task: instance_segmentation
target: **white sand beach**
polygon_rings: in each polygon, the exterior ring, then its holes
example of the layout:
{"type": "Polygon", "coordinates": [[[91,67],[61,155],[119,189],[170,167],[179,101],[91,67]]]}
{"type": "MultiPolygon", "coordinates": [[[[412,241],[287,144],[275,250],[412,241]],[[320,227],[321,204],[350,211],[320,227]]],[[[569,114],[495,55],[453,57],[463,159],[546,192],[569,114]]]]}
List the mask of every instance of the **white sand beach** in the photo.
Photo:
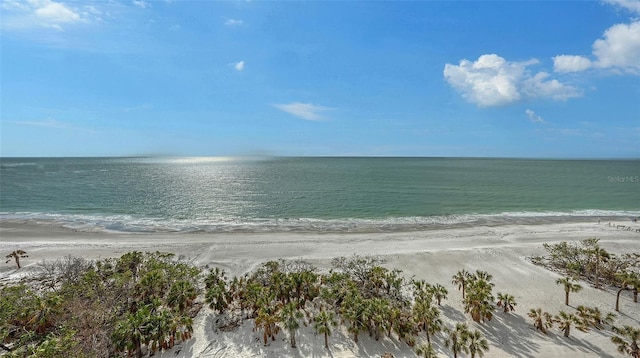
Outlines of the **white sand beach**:
{"type": "MultiPolygon", "coordinates": [[[[240,275],[252,270],[265,261],[277,259],[303,259],[324,270],[329,268],[331,259],[338,256],[371,255],[385,260],[385,266],[402,270],[406,278],[424,279],[432,284],[440,283],[450,291],[441,308],[445,323],[452,327],[456,321],[465,321],[482,332],[490,342],[488,357],[623,357],[610,340],[611,331],[591,330],[585,333],[574,330],[567,339],[555,328],[546,336],[535,330],[526,312],[537,307],[554,314],[561,310],[573,312],[578,305],[595,306],[605,313],[614,311],[616,289],[599,290],[584,282],[582,291],[571,295],[571,307],[564,306],[564,289],[554,283],[560,275],[530,262],[527,257],[544,254],[542,243],[574,242],[593,237],[599,238],[601,247],[614,254],[640,252],[640,224],[628,222],[614,223],[634,227],[630,231],[619,229],[604,222],[515,225],[428,230],[416,232],[339,234],[295,233],[252,234],[246,233],[221,234],[211,233],[183,234],[158,233],[154,234],[124,234],[74,231],[50,225],[0,222],[0,252],[24,249],[30,256],[21,261],[24,267],[18,271],[11,263],[0,265],[0,280],[14,279],[37,269],[38,262],[71,255],[94,259],[116,257],[130,251],[162,251],[171,252],[199,266],[209,265],[223,268],[231,275],[240,275]],[[461,269],[487,271],[493,275],[494,293],[505,292],[514,295],[517,303],[515,312],[507,314],[497,310],[492,321],[477,325],[463,311],[461,294],[451,283],[451,277],[461,269]]],[[[323,338],[314,334],[311,327],[303,327],[298,334],[298,349],[289,348],[287,333],[281,332],[276,341],[265,347],[260,340],[260,333],[252,331],[252,322],[247,322],[235,332],[215,332],[213,326],[216,316],[207,308],[203,308],[195,320],[194,339],[158,357],[376,357],[387,351],[398,357],[415,357],[413,350],[395,337],[374,341],[364,332],[356,345],[345,330],[336,330],[330,338],[330,351],[323,348],[323,338]]],[[[634,303],[630,292],[623,292],[616,324],[640,327],[640,303],[634,303]]],[[[440,357],[451,356],[440,335],[434,340],[440,357]]]]}

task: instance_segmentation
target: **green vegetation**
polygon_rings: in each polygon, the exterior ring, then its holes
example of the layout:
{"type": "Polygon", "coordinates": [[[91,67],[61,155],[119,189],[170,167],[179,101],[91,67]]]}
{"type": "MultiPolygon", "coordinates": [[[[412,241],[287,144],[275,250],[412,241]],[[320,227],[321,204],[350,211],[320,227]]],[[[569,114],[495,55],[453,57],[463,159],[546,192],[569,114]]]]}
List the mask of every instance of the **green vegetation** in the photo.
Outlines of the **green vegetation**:
{"type": "Polygon", "coordinates": [[[324,335],[324,342],[325,348],[329,349],[328,338],[332,332],[331,327],[337,326],[337,322],[334,317],[334,313],[322,310],[315,318],[314,327],[316,333],[324,335]]]}
{"type": "MultiPolygon", "coordinates": [[[[82,357],[143,356],[171,348],[178,342],[190,339],[193,331],[193,318],[204,304],[223,319],[216,323],[217,327],[234,329],[249,321],[261,338],[262,344],[269,345],[284,331],[293,350],[298,346],[297,336],[301,327],[311,326],[316,333],[323,336],[325,349],[330,349],[329,338],[335,330],[345,330],[356,343],[362,334],[368,334],[373,339],[396,338],[414,349],[417,356],[436,357],[435,347],[448,347],[455,358],[461,353],[481,358],[489,348],[487,341],[478,330],[471,331],[466,323],[456,323],[452,329],[442,321],[441,305],[448,295],[447,289],[439,284],[431,284],[423,280],[405,279],[400,270],[388,269],[378,259],[367,257],[335,258],[328,272],[322,273],[304,261],[268,261],[244,276],[231,278],[218,268],[203,270],[176,259],[171,254],[130,252],[117,259],[107,259],[94,262],[72,257],[40,265],[40,274],[22,283],[12,283],[0,288],[0,349],[6,351],[5,357],[82,357]]],[[[637,264],[630,253],[622,259],[603,250],[596,240],[588,240],[579,245],[544,245],[551,255],[546,264],[563,265],[567,277],[556,281],[565,288],[565,304],[569,303],[569,292],[578,292],[581,287],[571,275],[593,280],[598,285],[617,285],[620,293],[638,286],[637,264]]],[[[527,311],[535,328],[545,334],[555,326],[568,338],[572,330],[611,329],[616,335],[612,339],[622,352],[637,358],[639,330],[631,327],[617,328],[612,326],[615,316],[611,313],[604,314],[596,307],[579,306],[574,312],[561,311],[553,316],[539,308],[527,311]]],[[[452,284],[462,291],[464,312],[477,324],[489,324],[497,307],[505,313],[513,312],[517,304],[513,295],[500,292],[494,297],[492,275],[485,271],[460,270],[452,278],[452,284]]]]}
{"type": "Polygon", "coordinates": [[[473,358],[477,355],[482,358],[485,352],[489,350],[488,342],[479,330],[470,331],[466,323],[457,323],[454,329],[446,329],[447,337],[444,343],[447,348],[451,349],[454,357],[457,357],[459,353],[468,353],[473,358]]]}
{"type": "Polygon", "coordinates": [[[622,272],[616,273],[615,277],[618,280],[620,289],[618,291],[616,297],[615,310],[619,312],[619,302],[621,293],[626,290],[632,290],[633,294],[633,299],[637,304],[637,299],[638,291],[640,288],[640,274],[632,271],[624,271],[622,272]]]}
{"type": "Polygon", "coordinates": [[[565,305],[569,305],[569,296],[570,292],[578,292],[582,290],[582,286],[576,283],[576,279],[571,277],[567,277],[565,278],[560,278],[556,280],[556,284],[561,285],[564,287],[565,295],[565,305]]]}
{"type": "Polygon", "coordinates": [[[108,259],[92,263],[82,259],[69,257],[51,264],[42,264],[41,274],[31,285],[23,284],[8,285],[0,290],[0,342],[8,352],[5,357],[92,357],[115,356],[125,352],[129,355],[142,356],[144,351],[152,352],[172,347],[177,340],[189,340],[192,330],[192,318],[199,309],[194,304],[200,270],[184,263],[174,260],[172,254],[131,252],[118,259],[108,259]]]}
{"type": "MultiPolygon", "coordinates": [[[[494,309],[493,303],[494,297],[492,294],[493,282],[491,284],[492,276],[486,272],[478,270],[475,274],[466,274],[466,280],[467,292],[466,296],[463,300],[464,308],[465,312],[470,314],[472,318],[475,322],[481,323],[492,320],[494,309]]],[[[454,281],[457,276],[462,274],[462,270],[454,277],[454,281]]]]}
{"type": "Polygon", "coordinates": [[[613,327],[613,332],[618,335],[611,337],[612,342],[616,345],[619,352],[630,356],[634,358],[640,358],[640,329],[635,329],[630,326],[626,326],[622,327],[613,327]]]}
{"type": "Polygon", "coordinates": [[[548,252],[546,256],[531,257],[532,262],[563,273],[568,277],[564,279],[559,279],[558,283],[564,285],[566,294],[565,302],[568,306],[568,298],[569,292],[578,292],[568,285],[570,278],[592,282],[595,288],[602,288],[603,285],[618,288],[615,307],[619,312],[619,301],[621,293],[625,291],[631,291],[633,295],[633,301],[637,303],[638,290],[640,289],[640,253],[625,253],[621,255],[613,255],[600,246],[599,239],[595,238],[589,238],[576,243],[563,242],[555,244],[543,244],[544,249],[548,252]]]}
{"type": "Polygon", "coordinates": [[[466,338],[469,333],[467,323],[457,323],[454,329],[447,329],[446,331],[447,337],[444,343],[447,348],[451,349],[453,354],[454,358],[457,358],[458,353],[468,353],[468,349],[465,342],[466,338]]]}
{"type": "Polygon", "coordinates": [[[547,334],[547,330],[553,327],[553,319],[551,315],[547,312],[543,312],[541,308],[531,309],[528,314],[529,317],[533,319],[534,323],[534,327],[542,333],[547,334]]]}
{"type": "Polygon", "coordinates": [[[420,357],[427,358],[436,358],[437,354],[431,344],[424,344],[419,346],[415,349],[415,353],[420,357]]]}
{"type": "Polygon", "coordinates": [[[515,307],[517,304],[515,300],[514,296],[506,293],[498,293],[497,299],[498,298],[497,306],[502,308],[504,313],[508,313],[514,311],[515,311],[515,307]]]}
{"type": "MultiPolygon", "coordinates": [[[[562,271],[567,277],[558,279],[556,283],[563,286],[565,291],[565,304],[569,305],[569,292],[578,292],[582,289],[582,285],[577,284],[578,278],[593,283],[594,288],[599,289],[605,286],[617,288],[615,310],[620,311],[619,301],[622,292],[630,290],[633,294],[633,301],[637,303],[638,290],[640,286],[640,253],[625,253],[621,255],[611,254],[601,247],[597,238],[581,240],[580,244],[563,242],[556,244],[542,244],[548,255],[530,258],[534,264],[542,265],[550,269],[562,271]]],[[[542,312],[541,308],[529,310],[528,316],[533,319],[535,328],[544,333],[556,323],[565,337],[569,337],[572,327],[585,331],[591,328],[600,330],[605,329],[608,324],[612,332],[619,335],[611,338],[613,343],[618,346],[618,351],[636,358],[640,358],[640,350],[638,346],[638,340],[640,336],[640,330],[629,326],[622,328],[611,326],[616,316],[612,313],[603,314],[597,307],[586,307],[581,305],[577,307],[575,313],[569,313],[561,311],[553,317],[547,312],[542,312]]]]}
{"type": "Polygon", "coordinates": [[[554,315],[554,320],[558,325],[559,329],[563,332],[565,337],[569,337],[571,329],[574,325],[577,328],[582,331],[586,331],[587,329],[583,324],[583,323],[578,317],[571,313],[567,313],[561,310],[555,317],[554,315]]]}

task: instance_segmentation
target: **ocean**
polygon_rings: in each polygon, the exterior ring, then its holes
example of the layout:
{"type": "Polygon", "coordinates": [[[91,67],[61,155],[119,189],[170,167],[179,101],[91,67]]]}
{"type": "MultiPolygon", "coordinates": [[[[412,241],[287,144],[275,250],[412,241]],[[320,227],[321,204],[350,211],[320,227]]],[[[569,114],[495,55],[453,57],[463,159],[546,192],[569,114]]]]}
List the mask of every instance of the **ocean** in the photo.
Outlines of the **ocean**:
{"type": "Polygon", "coordinates": [[[179,233],[215,232],[376,232],[421,230],[454,226],[491,225],[629,219],[640,216],[640,160],[572,160],[460,158],[283,157],[277,158],[170,157],[166,158],[0,158],[0,221],[53,224],[77,230],[126,233],[174,232],[179,233]]]}

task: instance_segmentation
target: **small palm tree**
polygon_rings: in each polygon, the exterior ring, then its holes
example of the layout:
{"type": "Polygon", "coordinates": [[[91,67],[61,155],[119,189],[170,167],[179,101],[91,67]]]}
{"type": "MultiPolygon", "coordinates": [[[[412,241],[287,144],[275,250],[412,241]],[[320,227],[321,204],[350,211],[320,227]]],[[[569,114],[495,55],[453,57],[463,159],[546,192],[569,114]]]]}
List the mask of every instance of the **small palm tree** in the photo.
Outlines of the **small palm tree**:
{"type": "Polygon", "coordinates": [[[289,330],[290,335],[291,347],[296,348],[295,332],[300,326],[299,320],[303,318],[303,314],[298,308],[296,302],[292,301],[285,305],[282,310],[280,315],[280,319],[285,329],[289,330]]]}
{"type": "Polygon", "coordinates": [[[342,309],[341,313],[343,317],[350,321],[348,331],[353,334],[354,342],[358,342],[360,332],[366,328],[365,319],[366,321],[366,305],[359,293],[349,293],[342,304],[342,309]]]}
{"type": "Polygon", "coordinates": [[[227,294],[230,293],[226,290],[224,282],[220,282],[215,285],[207,288],[205,295],[205,300],[209,305],[210,308],[215,310],[221,313],[225,309],[228,307],[229,303],[227,299],[229,295],[227,294]]]}
{"type": "Polygon", "coordinates": [[[484,279],[477,279],[469,283],[467,296],[463,301],[465,312],[470,314],[474,321],[479,323],[492,320],[494,309],[493,303],[494,297],[491,292],[492,290],[492,284],[484,279]]]}
{"type": "Polygon", "coordinates": [[[16,264],[18,269],[22,268],[21,267],[20,262],[20,258],[24,258],[28,257],[27,253],[25,251],[21,250],[16,250],[5,256],[8,260],[4,263],[9,263],[12,259],[14,260],[16,264]]]}
{"type": "Polygon", "coordinates": [[[430,290],[431,285],[424,280],[412,280],[413,288],[413,295],[415,299],[431,299],[431,295],[428,292],[429,288],[430,290]]]}
{"type": "Polygon", "coordinates": [[[179,331],[179,337],[182,341],[186,341],[192,337],[193,330],[193,320],[191,317],[187,316],[179,316],[178,315],[177,320],[179,331]]]}
{"type": "Polygon", "coordinates": [[[430,339],[431,335],[442,331],[443,324],[440,318],[440,311],[436,307],[432,307],[429,300],[420,300],[415,302],[413,309],[414,318],[421,329],[425,331],[427,339],[427,344],[431,346],[431,341],[430,339]]]}
{"type": "Polygon", "coordinates": [[[334,318],[333,312],[325,311],[323,310],[315,317],[314,326],[315,331],[319,334],[323,334],[324,336],[325,348],[329,349],[328,340],[328,336],[330,336],[332,332],[331,329],[332,326],[337,326],[337,322],[334,318]]]}
{"type": "Polygon", "coordinates": [[[366,300],[367,304],[366,310],[369,320],[370,328],[373,328],[374,337],[376,341],[380,339],[382,333],[389,330],[391,321],[390,318],[391,311],[389,302],[387,299],[375,298],[371,298],[373,299],[366,300]]]}
{"type": "Polygon", "coordinates": [[[599,239],[595,238],[585,240],[585,242],[591,243],[591,247],[586,250],[587,254],[594,257],[594,268],[595,284],[595,288],[600,288],[599,277],[599,270],[601,262],[605,262],[611,258],[610,254],[604,249],[599,246],[598,243],[599,239]]]}
{"type": "Polygon", "coordinates": [[[472,279],[472,275],[467,271],[463,269],[459,271],[452,277],[452,284],[457,285],[459,290],[462,290],[462,297],[464,300],[465,296],[465,290],[468,282],[472,279]]]}
{"type": "Polygon", "coordinates": [[[148,328],[151,315],[151,312],[148,306],[144,306],[135,313],[129,313],[125,319],[117,323],[112,338],[115,343],[115,347],[120,351],[126,349],[129,357],[134,352],[138,358],[142,358],[142,344],[148,340],[148,328]]]}
{"type": "Polygon", "coordinates": [[[574,278],[568,277],[565,278],[560,278],[556,280],[556,284],[565,286],[564,287],[565,295],[565,305],[569,305],[569,296],[570,292],[579,292],[582,288],[582,286],[574,282],[578,281],[574,278]]]}
{"type": "Polygon", "coordinates": [[[438,305],[441,305],[441,300],[447,298],[448,292],[445,287],[440,284],[436,284],[436,285],[431,286],[427,289],[431,296],[435,298],[438,305]]]}
{"type": "Polygon", "coordinates": [[[616,297],[616,301],[615,310],[619,312],[619,300],[621,293],[625,290],[629,290],[631,286],[635,287],[637,293],[637,287],[640,286],[640,277],[634,272],[628,271],[616,274],[616,278],[620,281],[620,288],[617,293],[616,297]]]}
{"type": "Polygon", "coordinates": [[[437,356],[436,352],[432,346],[431,344],[424,344],[419,346],[415,349],[415,353],[420,357],[427,358],[436,358],[437,356]]]}
{"type": "Polygon", "coordinates": [[[467,353],[469,352],[468,348],[466,344],[466,340],[469,333],[467,323],[457,323],[454,330],[446,329],[447,335],[448,335],[444,343],[446,347],[451,349],[454,355],[454,358],[457,358],[458,353],[462,352],[467,353]]]}
{"type": "Polygon", "coordinates": [[[196,289],[191,282],[184,280],[180,280],[172,285],[168,293],[167,298],[167,304],[171,307],[177,309],[178,312],[183,313],[191,304],[195,299],[197,295],[196,289]]]}
{"type": "Polygon", "coordinates": [[[475,358],[476,354],[480,357],[483,357],[485,352],[489,350],[488,342],[481,333],[480,331],[476,330],[473,332],[469,332],[465,338],[467,349],[471,356],[471,358],[475,358]]]}
{"type": "Polygon", "coordinates": [[[617,327],[614,326],[612,329],[613,332],[620,335],[611,337],[612,342],[618,346],[617,349],[620,353],[629,355],[634,358],[640,358],[640,329],[635,329],[631,326],[617,327]]]}
{"type": "Polygon", "coordinates": [[[263,339],[265,347],[268,343],[268,338],[270,337],[275,341],[275,336],[278,332],[278,328],[276,324],[279,318],[276,312],[278,307],[265,302],[261,302],[259,307],[257,311],[257,316],[255,319],[255,330],[263,330],[263,339]]]}
{"type": "Polygon", "coordinates": [[[489,282],[493,279],[493,276],[486,271],[478,270],[476,270],[476,273],[472,276],[474,276],[476,280],[483,280],[489,282]]]}
{"type": "Polygon", "coordinates": [[[503,308],[504,313],[507,313],[511,311],[514,311],[517,304],[515,300],[514,296],[504,293],[498,293],[497,297],[498,299],[497,306],[503,308]]]}
{"type": "Polygon", "coordinates": [[[551,315],[547,312],[542,312],[541,307],[536,309],[531,309],[527,315],[534,320],[534,324],[535,328],[545,334],[547,333],[547,329],[551,328],[553,325],[553,320],[551,315]]]}
{"type": "Polygon", "coordinates": [[[161,297],[164,293],[165,286],[166,280],[166,274],[163,270],[159,269],[153,269],[141,276],[141,278],[136,288],[136,290],[139,296],[144,302],[148,303],[157,298],[161,297]]]}
{"type": "Polygon", "coordinates": [[[582,320],[584,326],[591,326],[599,330],[603,328],[605,324],[612,324],[616,316],[612,313],[608,313],[604,318],[601,311],[596,307],[586,307],[581,305],[577,307],[577,313],[578,317],[582,320]]]}
{"type": "Polygon", "coordinates": [[[559,325],[559,329],[564,332],[564,337],[569,337],[571,328],[572,326],[576,326],[576,328],[582,331],[586,331],[586,328],[581,320],[573,314],[567,313],[561,310],[554,318],[559,325]]]}

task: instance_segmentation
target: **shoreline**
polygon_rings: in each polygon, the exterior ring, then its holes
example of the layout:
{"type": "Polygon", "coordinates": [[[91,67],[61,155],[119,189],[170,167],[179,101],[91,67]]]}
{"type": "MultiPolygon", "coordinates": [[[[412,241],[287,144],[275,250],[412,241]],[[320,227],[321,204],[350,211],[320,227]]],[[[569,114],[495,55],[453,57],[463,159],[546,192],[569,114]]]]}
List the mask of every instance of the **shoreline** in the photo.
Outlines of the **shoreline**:
{"type": "Polygon", "coordinates": [[[38,225],[61,228],[89,233],[150,235],[161,234],[252,234],[256,233],[275,234],[305,234],[382,233],[415,232],[479,227],[480,226],[495,227],[509,225],[546,225],[564,223],[610,222],[636,224],[640,221],[640,211],[615,211],[591,209],[562,212],[549,211],[545,212],[519,212],[448,214],[425,216],[367,218],[363,217],[341,218],[257,218],[235,219],[165,219],[150,217],[138,217],[127,215],[43,213],[0,213],[0,227],[10,225],[38,225]]]}
{"type": "MultiPolygon", "coordinates": [[[[25,268],[17,270],[10,264],[0,265],[0,281],[17,278],[36,269],[38,262],[71,255],[94,259],[120,256],[129,251],[159,251],[170,252],[198,266],[216,266],[226,270],[230,276],[245,274],[268,260],[287,259],[304,259],[324,271],[328,270],[334,257],[358,255],[379,257],[385,260],[385,267],[401,269],[405,278],[424,279],[431,283],[440,283],[449,290],[449,296],[442,306],[445,323],[451,326],[454,321],[463,320],[482,331],[492,348],[486,355],[493,357],[563,357],[572,355],[583,357],[620,357],[610,339],[610,332],[593,330],[586,333],[574,330],[568,340],[555,328],[546,336],[536,331],[527,315],[528,309],[540,307],[555,315],[559,310],[572,311],[579,305],[595,306],[605,313],[614,311],[615,289],[597,290],[584,281],[582,292],[572,294],[570,307],[563,305],[564,291],[555,282],[559,274],[531,263],[528,257],[544,254],[542,243],[575,242],[597,236],[602,247],[611,253],[640,252],[640,233],[618,229],[603,222],[486,226],[407,232],[377,233],[285,233],[112,234],[75,231],[54,226],[0,222],[0,247],[5,251],[20,249],[27,251],[29,257],[21,261],[25,268]],[[460,269],[487,271],[494,276],[495,292],[507,292],[515,296],[517,304],[515,313],[507,315],[497,310],[493,321],[481,325],[473,323],[462,307],[461,294],[451,283],[451,277],[460,269]]],[[[287,344],[286,334],[280,333],[279,340],[266,347],[249,338],[260,334],[251,331],[252,324],[246,321],[239,332],[215,333],[211,325],[215,318],[207,307],[196,317],[194,338],[183,345],[178,353],[174,351],[162,352],[161,357],[213,356],[218,357],[253,357],[306,356],[363,357],[376,356],[390,350],[396,358],[416,356],[407,345],[388,338],[377,342],[364,335],[356,345],[346,331],[336,331],[332,337],[331,354],[325,350],[310,328],[300,331],[298,351],[292,351],[287,344]]],[[[640,304],[634,303],[629,294],[622,294],[621,311],[615,324],[640,326],[640,304]]],[[[614,225],[630,225],[629,221],[618,221],[614,225]]],[[[442,345],[440,355],[446,354],[442,345]]]]}
{"type": "MultiPolygon", "coordinates": [[[[68,255],[77,255],[92,259],[116,257],[130,251],[168,251],[187,258],[196,265],[222,264],[229,269],[233,267],[232,274],[243,274],[256,264],[251,265],[243,271],[241,262],[287,259],[330,259],[334,257],[355,255],[377,256],[458,250],[470,250],[482,248],[527,247],[535,252],[542,252],[542,244],[546,242],[577,241],[592,237],[599,237],[605,249],[609,247],[622,249],[626,245],[640,244],[640,223],[631,223],[627,221],[570,223],[459,227],[416,231],[365,233],[295,233],[200,233],[109,233],[72,230],[53,224],[20,223],[0,221],[0,242],[6,251],[21,249],[34,254],[24,263],[26,267],[43,259],[47,260],[68,255]],[[623,225],[634,229],[630,231],[615,228],[623,225]]],[[[8,270],[4,264],[0,269],[0,277],[8,270]]]]}

